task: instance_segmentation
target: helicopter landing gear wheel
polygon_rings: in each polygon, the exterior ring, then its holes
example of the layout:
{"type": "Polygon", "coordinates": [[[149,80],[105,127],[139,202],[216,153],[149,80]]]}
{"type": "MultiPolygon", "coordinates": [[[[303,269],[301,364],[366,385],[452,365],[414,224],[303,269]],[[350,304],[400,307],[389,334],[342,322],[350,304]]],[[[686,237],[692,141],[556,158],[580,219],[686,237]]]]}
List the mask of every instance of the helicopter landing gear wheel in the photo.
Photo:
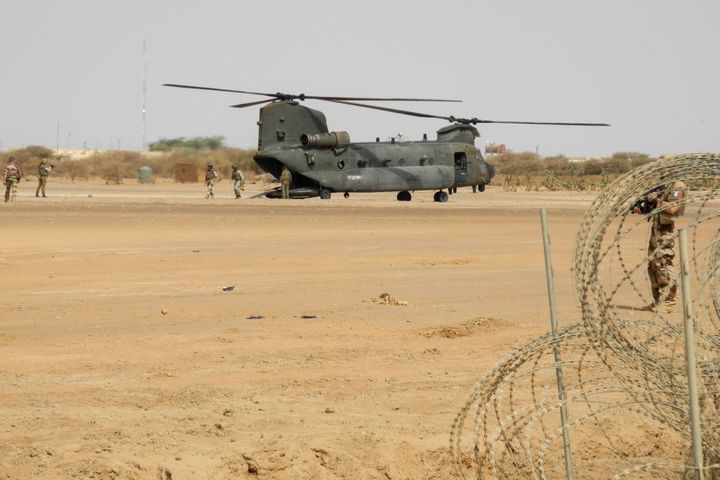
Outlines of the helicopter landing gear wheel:
{"type": "Polygon", "coordinates": [[[322,188],[320,191],[320,198],[324,200],[330,199],[331,197],[331,193],[328,189],[322,188]]]}
{"type": "Polygon", "coordinates": [[[350,195],[349,192],[344,192],[343,196],[345,197],[343,198],[347,198],[345,199],[349,198],[350,195]]]}
{"type": "Polygon", "coordinates": [[[441,191],[437,191],[439,192],[435,192],[434,197],[433,197],[435,202],[439,202],[443,203],[448,201],[449,196],[447,192],[441,191]]]}
{"type": "Polygon", "coordinates": [[[397,200],[400,201],[411,201],[412,197],[410,192],[408,191],[402,191],[397,194],[397,200]]]}
{"type": "Polygon", "coordinates": [[[480,192],[484,192],[486,187],[485,183],[480,183],[478,186],[478,191],[480,192]]]}

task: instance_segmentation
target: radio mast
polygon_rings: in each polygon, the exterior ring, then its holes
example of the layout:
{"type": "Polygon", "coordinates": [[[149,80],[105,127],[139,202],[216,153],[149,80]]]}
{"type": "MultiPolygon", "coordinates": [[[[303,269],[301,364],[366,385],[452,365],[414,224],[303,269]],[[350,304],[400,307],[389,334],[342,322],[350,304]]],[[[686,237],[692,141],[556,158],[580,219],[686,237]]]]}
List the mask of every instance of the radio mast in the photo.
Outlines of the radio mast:
{"type": "Polygon", "coordinates": [[[146,150],[146,130],[147,122],[146,124],[147,104],[147,51],[146,40],[147,39],[143,38],[143,55],[144,69],[142,89],[143,96],[142,113],[142,141],[141,150],[146,150]]]}

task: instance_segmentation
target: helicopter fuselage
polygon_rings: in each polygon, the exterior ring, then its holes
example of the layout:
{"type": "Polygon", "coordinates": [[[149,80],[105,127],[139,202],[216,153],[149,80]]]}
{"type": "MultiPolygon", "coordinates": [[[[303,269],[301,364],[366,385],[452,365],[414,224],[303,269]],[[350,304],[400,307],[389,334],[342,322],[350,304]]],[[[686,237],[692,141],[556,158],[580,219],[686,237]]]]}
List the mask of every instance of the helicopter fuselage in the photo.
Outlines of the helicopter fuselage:
{"type": "Polygon", "coordinates": [[[494,169],[482,159],[480,153],[474,146],[460,143],[429,141],[395,143],[389,142],[355,143],[339,148],[270,147],[258,153],[255,158],[260,167],[278,177],[283,165],[287,166],[293,174],[295,187],[309,187],[313,185],[337,192],[370,192],[435,190],[490,183],[494,169]]]}
{"type": "Polygon", "coordinates": [[[490,184],[495,169],[484,160],[473,139],[479,135],[474,126],[455,124],[439,129],[437,140],[373,142],[351,143],[349,135],[344,132],[328,132],[324,114],[291,101],[280,101],[268,105],[261,110],[259,123],[260,129],[258,152],[254,159],[263,170],[278,178],[285,165],[293,175],[293,189],[322,192],[374,192],[428,190],[440,190],[466,186],[490,184]]]}

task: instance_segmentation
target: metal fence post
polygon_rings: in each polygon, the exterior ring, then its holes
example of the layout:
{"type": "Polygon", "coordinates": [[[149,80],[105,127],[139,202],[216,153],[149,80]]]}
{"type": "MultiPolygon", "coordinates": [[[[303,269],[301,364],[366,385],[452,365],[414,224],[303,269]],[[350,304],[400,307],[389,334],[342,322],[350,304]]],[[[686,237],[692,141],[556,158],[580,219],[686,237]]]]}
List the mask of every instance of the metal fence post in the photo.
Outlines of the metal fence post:
{"type": "Polygon", "coordinates": [[[547,224],[547,214],[544,207],[541,211],[541,221],[544,249],[545,264],[548,296],[550,313],[552,337],[555,342],[554,347],[554,356],[556,367],[556,374],[558,391],[558,395],[560,402],[560,416],[563,436],[564,452],[567,480],[574,480],[572,451],[570,441],[565,389],[564,384],[560,350],[557,343],[558,329],[557,313],[554,286],[549,232],[547,224]]]}
{"type": "Polygon", "coordinates": [[[697,382],[694,320],[692,313],[692,301],[688,267],[689,260],[687,256],[687,230],[682,228],[679,232],[680,263],[681,269],[680,281],[682,290],[682,299],[685,339],[685,345],[687,369],[689,400],[690,419],[693,459],[696,470],[696,480],[703,480],[703,454],[700,419],[700,413],[697,382]]]}

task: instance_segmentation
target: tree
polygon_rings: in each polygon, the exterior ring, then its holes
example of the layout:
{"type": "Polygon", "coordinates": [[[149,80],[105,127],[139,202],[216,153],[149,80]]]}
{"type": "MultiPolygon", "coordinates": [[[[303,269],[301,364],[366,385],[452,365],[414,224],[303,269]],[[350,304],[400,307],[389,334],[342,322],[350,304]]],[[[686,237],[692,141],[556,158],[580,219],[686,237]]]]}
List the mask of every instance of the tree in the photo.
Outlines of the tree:
{"type": "Polygon", "coordinates": [[[225,147],[224,138],[223,136],[213,136],[209,137],[194,137],[186,139],[185,137],[181,137],[169,139],[164,139],[164,138],[152,143],[149,146],[150,151],[162,151],[167,152],[175,149],[186,148],[196,150],[216,150],[225,147]]]}

